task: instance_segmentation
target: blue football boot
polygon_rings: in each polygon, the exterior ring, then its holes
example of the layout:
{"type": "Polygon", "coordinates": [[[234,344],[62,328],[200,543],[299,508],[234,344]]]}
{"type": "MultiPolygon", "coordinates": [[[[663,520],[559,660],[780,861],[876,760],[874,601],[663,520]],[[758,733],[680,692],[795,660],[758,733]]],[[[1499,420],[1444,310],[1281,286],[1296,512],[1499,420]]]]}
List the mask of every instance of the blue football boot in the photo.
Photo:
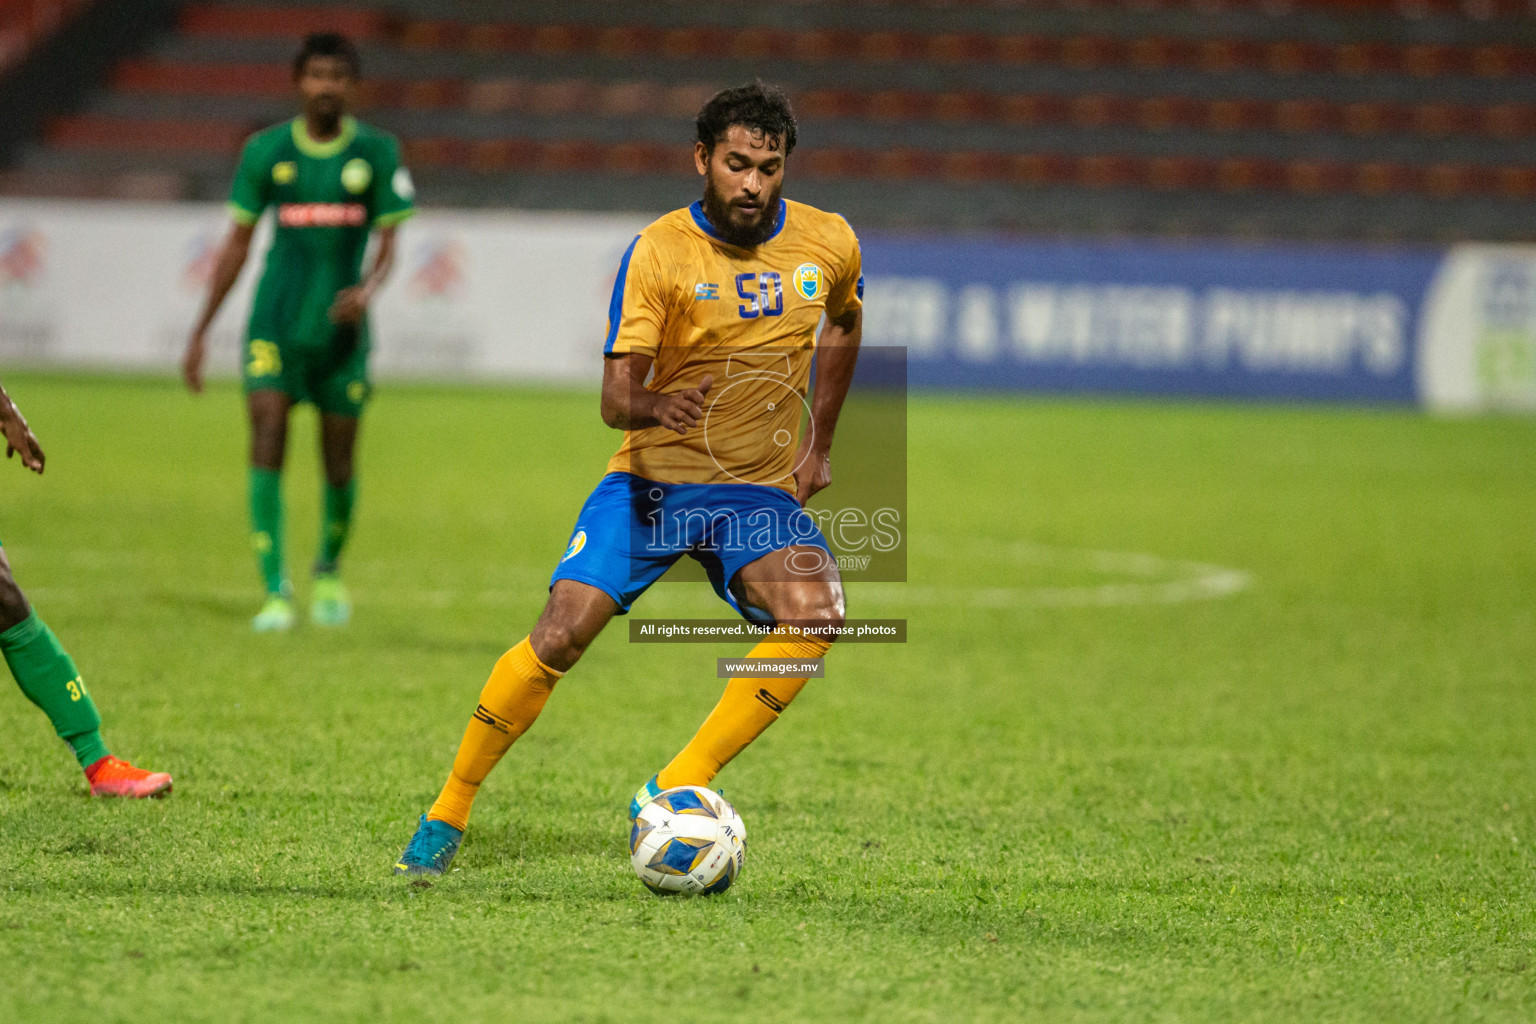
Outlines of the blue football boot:
{"type": "Polygon", "coordinates": [[[429,820],[423,813],[417,830],[392,871],[397,875],[427,875],[440,876],[446,873],[461,843],[464,833],[445,822],[433,819],[429,820]]]}
{"type": "Polygon", "coordinates": [[[638,816],[642,808],[648,804],[663,791],[658,782],[658,776],[653,775],[635,794],[630,803],[628,817],[632,821],[638,816]]]}
{"type": "MultiPolygon", "coordinates": [[[[636,793],[630,802],[629,811],[629,820],[634,821],[638,816],[642,808],[651,802],[664,791],[658,784],[659,773],[645,783],[636,793]]],[[[714,791],[723,798],[724,796],[723,789],[715,789],[714,791]]]]}

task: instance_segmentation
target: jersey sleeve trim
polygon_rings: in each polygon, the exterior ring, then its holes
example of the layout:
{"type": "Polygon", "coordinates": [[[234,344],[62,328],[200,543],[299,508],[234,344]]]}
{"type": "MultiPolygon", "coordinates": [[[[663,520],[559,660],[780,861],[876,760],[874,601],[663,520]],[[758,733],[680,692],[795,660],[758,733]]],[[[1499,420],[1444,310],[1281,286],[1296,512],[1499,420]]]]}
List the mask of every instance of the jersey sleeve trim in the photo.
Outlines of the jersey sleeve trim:
{"type": "Polygon", "coordinates": [[[413,216],[417,210],[413,207],[381,215],[373,219],[372,226],[375,228],[381,228],[395,226],[413,216]]]}
{"type": "Polygon", "coordinates": [[[609,324],[604,349],[604,355],[611,355],[622,321],[625,289],[631,258],[640,239],[638,234],[622,255],[610,301],[609,312],[609,324]]]}
{"type": "Polygon", "coordinates": [[[249,210],[237,203],[231,201],[226,204],[226,208],[232,220],[239,225],[247,227],[254,226],[260,218],[260,214],[249,210]]]}

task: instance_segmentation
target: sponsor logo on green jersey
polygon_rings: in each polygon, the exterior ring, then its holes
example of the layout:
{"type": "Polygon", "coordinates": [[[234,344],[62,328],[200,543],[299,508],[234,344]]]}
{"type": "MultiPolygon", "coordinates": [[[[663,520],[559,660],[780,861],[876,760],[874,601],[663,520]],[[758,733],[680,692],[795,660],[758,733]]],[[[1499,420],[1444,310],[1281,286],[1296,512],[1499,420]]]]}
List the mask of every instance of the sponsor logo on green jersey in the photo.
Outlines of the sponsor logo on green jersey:
{"type": "Polygon", "coordinates": [[[330,227],[359,227],[365,225],[368,219],[366,207],[359,203],[286,203],[280,205],[277,213],[278,226],[285,228],[330,227]]]}

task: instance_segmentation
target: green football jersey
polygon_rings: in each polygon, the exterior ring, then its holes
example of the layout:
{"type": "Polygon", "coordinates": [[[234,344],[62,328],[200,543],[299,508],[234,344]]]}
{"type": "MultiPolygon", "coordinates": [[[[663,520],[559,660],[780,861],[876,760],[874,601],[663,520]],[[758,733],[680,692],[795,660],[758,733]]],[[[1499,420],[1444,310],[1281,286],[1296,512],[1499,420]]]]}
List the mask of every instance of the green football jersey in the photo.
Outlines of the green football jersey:
{"type": "Polygon", "coordinates": [[[338,137],[322,143],[312,140],[302,116],[256,133],[245,144],[230,195],[229,210],[239,224],[254,225],[268,206],[275,207],[275,233],[253,304],[250,330],[279,344],[312,347],[329,345],[335,332],[327,314],[337,292],[358,283],[371,229],[397,224],[413,214],[414,189],[408,170],[401,164],[399,144],[393,136],[345,116],[338,137]]]}

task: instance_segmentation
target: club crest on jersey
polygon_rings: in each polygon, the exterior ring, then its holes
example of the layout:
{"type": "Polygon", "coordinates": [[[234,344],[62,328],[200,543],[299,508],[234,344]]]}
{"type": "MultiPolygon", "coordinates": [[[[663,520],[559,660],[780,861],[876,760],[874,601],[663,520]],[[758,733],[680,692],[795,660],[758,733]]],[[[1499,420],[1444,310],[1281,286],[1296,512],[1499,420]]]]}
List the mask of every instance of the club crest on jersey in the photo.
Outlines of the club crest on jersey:
{"type": "Polygon", "coordinates": [[[274,184],[283,185],[293,182],[296,177],[296,164],[292,161],[281,161],[273,165],[271,174],[274,184]]]}
{"type": "Polygon", "coordinates": [[[365,160],[361,158],[354,158],[344,165],[341,172],[341,180],[344,187],[353,194],[359,194],[367,189],[372,180],[373,172],[371,165],[365,160]]]}
{"type": "Polygon", "coordinates": [[[700,283],[695,285],[694,296],[696,300],[717,300],[719,297],[718,285],[713,283],[700,283]]]}
{"type": "Polygon", "coordinates": [[[587,538],[585,531],[582,530],[577,532],[572,539],[562,560],[562,562],[570,559],[578,554],[584,549],[587,538]]]}
{"type": "Polygon", "coordinates": [[[821,294],[823,278],[821,268],[813,263],[805,263],[797,267],[793,275],[793,284],[797,292],[807,300],[813,300],[821,294]]]}

